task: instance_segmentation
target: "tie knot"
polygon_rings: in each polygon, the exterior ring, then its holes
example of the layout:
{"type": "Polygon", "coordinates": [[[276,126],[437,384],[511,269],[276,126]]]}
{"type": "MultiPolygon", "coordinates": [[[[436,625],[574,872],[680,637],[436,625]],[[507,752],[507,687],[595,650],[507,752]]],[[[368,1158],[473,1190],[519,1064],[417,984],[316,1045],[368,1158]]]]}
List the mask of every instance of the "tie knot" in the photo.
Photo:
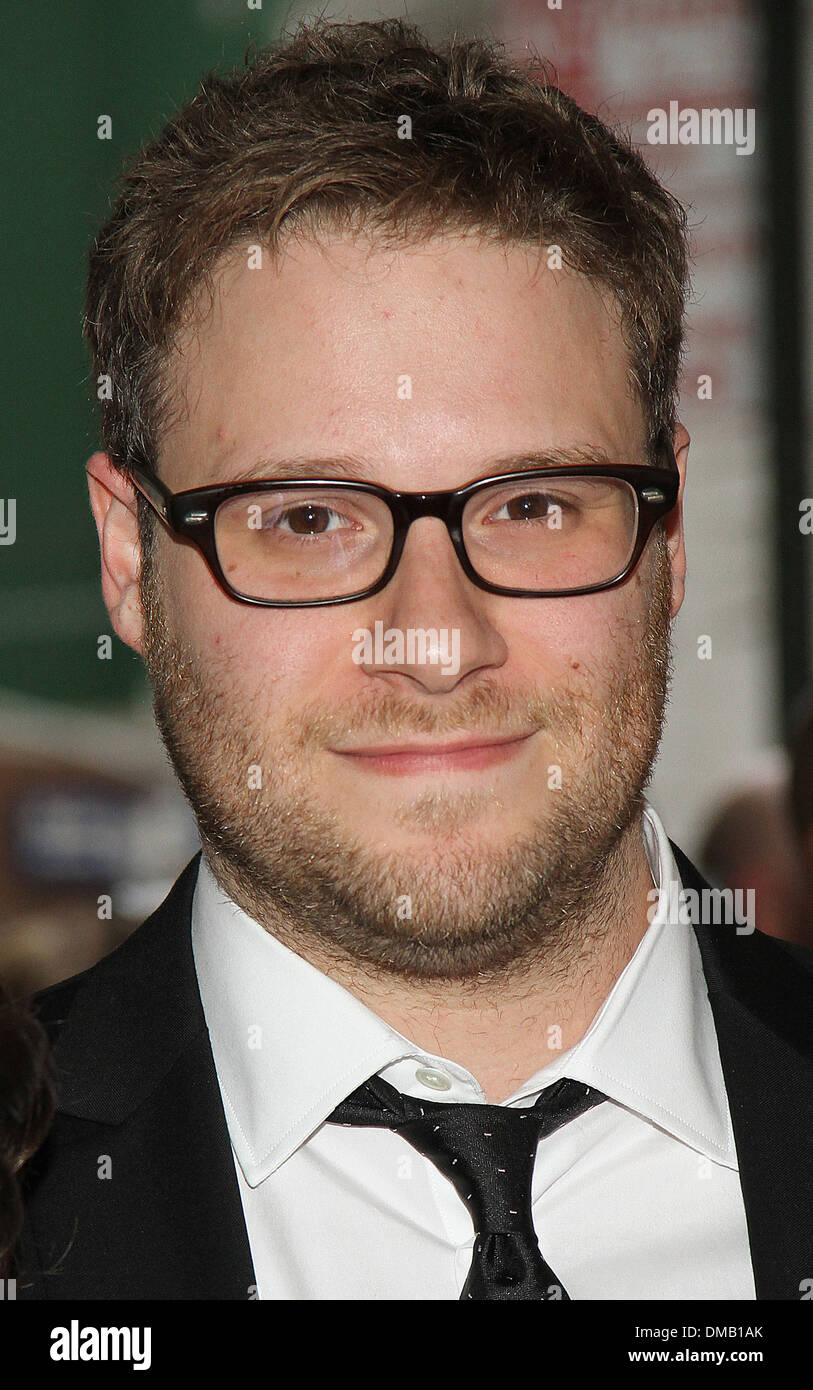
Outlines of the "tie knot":
{"type": "Polygon", "coordinates": [[[450,1180],[470,1210],[476,1230],[481,1233],[527,1230],[531,1221],[531,1184],[538,1141],[605,1098],[601,1092],[565,1077],[543,1091],[534,1106],[524,1108],[422,1100],[403,1094],[376,1075],[364,1084],[334,1111],[330,1120],[344,1124],[374,1125],[392,1128],[427,1158],[450,1180]]]}
{"type": "Polygon", "coordinates": [[[327,1120],[344,1125],[369,1125],[391,1128],[431,1161],[451,1181],[472,1215],[475,1232],[472,1263],[460,1299],[533,1300],[570,1297],[539,1250],[531,1210],[531,1184],[538,1140],[607,1097],[600,1092],[566,1077],[544,1090],[533,1107],[518,1109],[501,1106],[424,1101],[403,1094],[379,1077],[374,1075],[336,1108],[327,1120]]]}
{"type": "Polygon", "coordinates": [[[525,1230],[530,1219],[531,1180],[539,1135],[539,1118],[532,1109],[519,1110],[490,1105],[425,1102],[414,1102],[416,1110],[396,1128],[398,1133],[433,1162],[451,1181],[471,1212],[476,1230],[480,1233],[525,1230]]]}

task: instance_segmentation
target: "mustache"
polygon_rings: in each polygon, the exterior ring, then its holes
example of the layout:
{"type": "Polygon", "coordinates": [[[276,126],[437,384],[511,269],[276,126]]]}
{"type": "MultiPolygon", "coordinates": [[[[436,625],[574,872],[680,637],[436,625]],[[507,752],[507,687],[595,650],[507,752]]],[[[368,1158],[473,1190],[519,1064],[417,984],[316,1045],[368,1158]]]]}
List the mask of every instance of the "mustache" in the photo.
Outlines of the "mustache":
{"type": "Polygon", "coordinates": [[[477,736],[519,737],[541,728],[556,729],[580,727],[584,711],[583,700],[570,690],[547,694],[534,689],[512,689],[489,683],[482,683],[466,693],[451,707],[446,703],[422,703],[419,698],[408,699],[390,694],[355,698],[344,708],[300,707],[290,731],[292,739],[302,748],[315,748],[337,744],[362,734],[371,741],[380,736],[399,737],[441,735],[463,732],[477,736]]]}

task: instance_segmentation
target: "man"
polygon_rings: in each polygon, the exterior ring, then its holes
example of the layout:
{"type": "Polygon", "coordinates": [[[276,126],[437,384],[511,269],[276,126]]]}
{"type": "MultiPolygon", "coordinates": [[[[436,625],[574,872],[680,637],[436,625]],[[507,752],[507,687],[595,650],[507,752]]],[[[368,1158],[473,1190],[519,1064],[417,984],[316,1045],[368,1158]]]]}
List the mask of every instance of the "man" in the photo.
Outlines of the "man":
{"type": "Polygon", "coordinates": [[[518,69],[480,40],[433,51],[414,27],[394,22],[306,28],[232,78],[213,77],[137,161],[91,255],[86,324],[103,397],[105,447],[87,463],[106,601],[115,632],[147,662],[160,731],[201,830],[202,848],[156,913],[106,961],[39,998],[61,1072],[60,1113],[31,1175],[18,1297],[197,1299],[794,1299],[813,1268],[811,980],[783,944],[675,912],[676,893],[705,887],[643,796],[661,735],[670,664],[670,623],[681,606],[686,568],[681,508],[689,439],[675,415],[687,265],[684,213],[635,153],[533,69],[518,69]]]}

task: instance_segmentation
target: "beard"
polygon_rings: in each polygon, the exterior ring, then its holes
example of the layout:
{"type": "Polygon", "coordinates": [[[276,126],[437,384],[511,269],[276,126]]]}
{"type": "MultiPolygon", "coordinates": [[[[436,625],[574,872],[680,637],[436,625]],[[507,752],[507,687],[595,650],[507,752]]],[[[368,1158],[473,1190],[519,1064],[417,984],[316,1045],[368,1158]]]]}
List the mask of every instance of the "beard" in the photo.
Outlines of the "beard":
{"type": "Polygon", "coordinates": [[[534,689],[508,689],[485,677],[460,696],[427,703],[373,688],[339,706],[301,703],[281,722],[262,707],[262,684],[241,702],[227,662],[202,658],[168,623],[152,549],[142,547],[141,600],[144,617],[144,658],[152,682],[154,715],[171,762],[196,818],[207,863],[223,892],[254,920],[311,963],[404,982],[509,981],[542,967],[561,977],[607,935],[626,899],[634,834],[639,840],[643,796],[659,747],[671,674],[670,568],[665,538],[659,529],[648,548],[652,572],[651,601],[620,666],[590,674],[583,662],[568,688],[544,693],[534,689]],[[387,845],[385,825],[373,843],[354,834],[337,808],[320,799],[316,754],[329,747],[376,742],[380,736],[486,731],[520,735],[530,727],[545,731],[555,752],[542,775],[538,807],[521,835],[499,841],[492,832],[506,810],[496,787],[483,781],[476,789],[429,785],[419,792],[392,793],[390,822],[419,834],[420,844],[387,845]]]}

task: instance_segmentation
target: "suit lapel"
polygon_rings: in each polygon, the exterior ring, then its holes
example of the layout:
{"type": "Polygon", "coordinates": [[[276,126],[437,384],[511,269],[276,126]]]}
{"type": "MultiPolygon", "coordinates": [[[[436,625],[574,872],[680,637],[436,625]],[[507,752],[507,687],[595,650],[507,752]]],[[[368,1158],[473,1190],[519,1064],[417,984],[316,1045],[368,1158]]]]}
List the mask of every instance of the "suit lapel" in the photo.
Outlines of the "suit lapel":
{"type": "MultiPolygon", "coordinates": [[[[758,1300],[799,1300],[804,1280],[813,1279],[813,998],[813,979],[799,962],[806,954],[760,932],[737,935],[736,925],[715,925],[700,920],[692,921],[700,949],[713,1014],[736,1146],[758,1300]]],[[[684,888],[701,892],[710,888],[684,854],[672,844],[684,888]]]]}
{"type": "Polygon", "coordinates": [[[31,1271],[42,1266],[42,1287],[33,1297],[107,1298],[250,1299],[254,1277],[231,1146],[194,968],[190,930],[192,901],[200,857],[194,856],[163,904],[117,951],[81,976],[38,997],[40,1017],[55,1035],[53,1049],[59,1072],[59,1107],[51,1135],[32,1164],[27,1184],[28,1219],[22,1249],[31,1271]]]}

